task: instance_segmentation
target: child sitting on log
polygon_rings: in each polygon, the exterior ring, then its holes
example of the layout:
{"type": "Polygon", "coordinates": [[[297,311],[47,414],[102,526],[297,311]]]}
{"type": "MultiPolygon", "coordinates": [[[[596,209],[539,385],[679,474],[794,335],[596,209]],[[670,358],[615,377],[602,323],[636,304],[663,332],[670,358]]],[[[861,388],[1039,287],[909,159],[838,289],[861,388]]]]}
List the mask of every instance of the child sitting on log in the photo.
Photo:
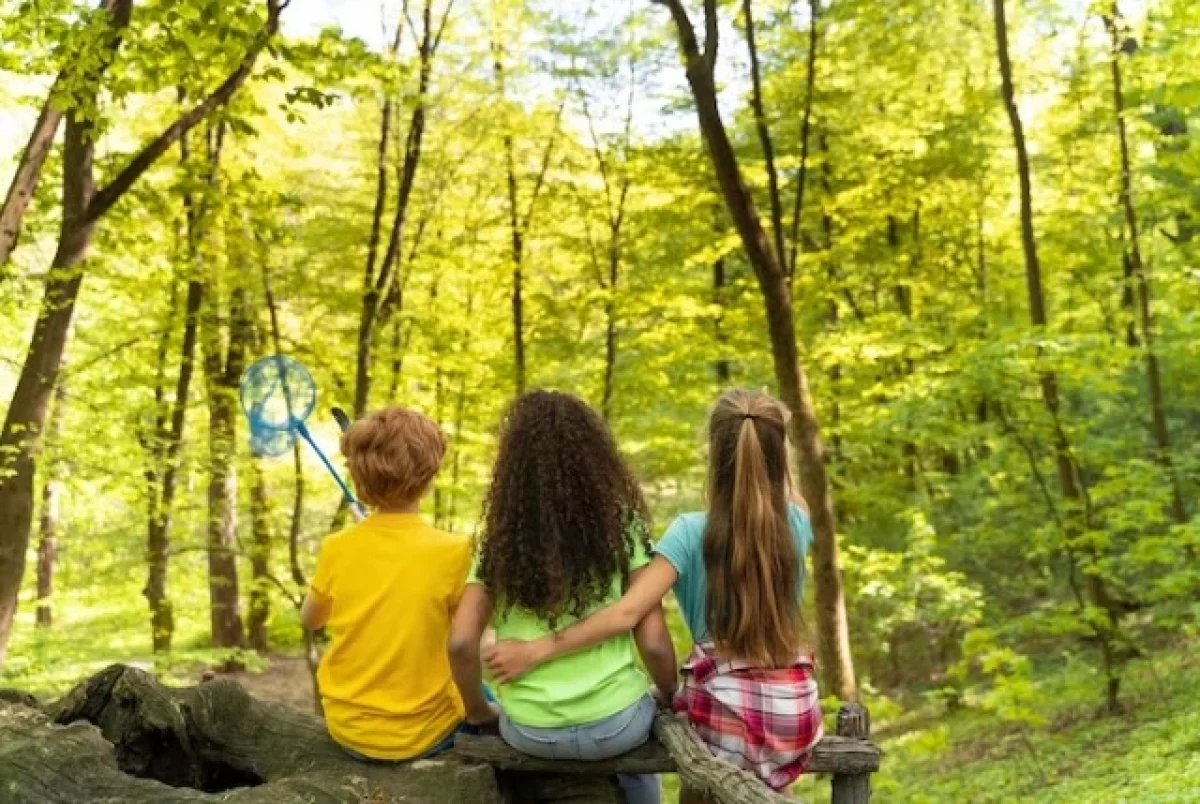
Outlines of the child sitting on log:
{"type": "Polygon", "coordinates": [[[812,540],[809,518],[793,494],[788,463],[787,433],[788,413],[782,404],[762,393],[730,391],[720,398],[710,418],[707,511],[678,516],[654,549],[655,556],[619,602],[580,622],[530,642],[500,642],[486,654],[487,664],[501,683],[510,683],[541,663],[554,661],[623,632],[660,606],[664,596],[673,588],[694,641],[694,649],[683,669],[685,686],[675,702],[716,757],[756,774],[773,789],[785,789],[801,774],[822,734],[818,694],[811,657],[802,650],[800,603],[804,578],[803,559],[812,540]]]}
{"type": "Polygon", "coordinates": [[[303,625],[312,631],[327,626],[332,640],[320,663],[318,679],[328,729],[332,739],[355,758],[373,761],[399,761],[431,756],[450,747],[462,721],[495,719],[495,713],[485,700],[468,713],[454,684],[445,650],[453,613],[461,595],[470,561],[470,540],[434,529],[419,516],[419,504],[437,472],[447,445],[436,423],[414,411],[391,407],[353,423],[341,438],[341,448],[360,499],[373,509],[368,518],[324,540],[302,614],[303,625]]]}
{"type": "MultiPolygon", "coordinates": [[[[481,705],[480,637],[491,623],[499,639],[535,639],[616,601],[649,562],[648,515],[638,483],[620,456],[602,419],[582,401],[561,393],[538,391],[519,397],[507,414],[486,505],[485,533],[455,620],[450,647],[455,678],[469,709],[481,705]]],[[[524,677],[497,686],[501,707],[500,736],[515,749],[545,759],[604,760],[628,752],[648,740],[657,708],[634,654],[635,643],[660,692],[669,699],[676,687],[675,655],[660,605],[647,606],[641,617],[573,655],[548,662],[524,677]]],[[[619,777],[627,799],[634,804],[655,804],[661,799],[657,775],[619,777]]]]}

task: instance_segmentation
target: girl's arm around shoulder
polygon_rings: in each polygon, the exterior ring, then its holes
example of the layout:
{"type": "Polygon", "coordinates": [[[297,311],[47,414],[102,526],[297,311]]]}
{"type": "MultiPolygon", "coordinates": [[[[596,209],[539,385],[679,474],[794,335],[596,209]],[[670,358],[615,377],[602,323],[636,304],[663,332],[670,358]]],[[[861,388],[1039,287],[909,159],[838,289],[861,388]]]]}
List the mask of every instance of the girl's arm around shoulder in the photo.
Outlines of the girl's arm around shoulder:
{"type": "Polygon", "coordinates": [[[661,609],[662,601],[677,579],[678,573],[670,562],[657,554],[646,567],[639,571],[633,579],[630,588],[620,600],[561,631],[530,642],[510,641],[499,643],[489,651],[485,659],[489,668],[500,682],[511,681],[525,674],[529,669],[555,658],[593,646],[620,634],[632,631],[655,608],[661,609]]]}

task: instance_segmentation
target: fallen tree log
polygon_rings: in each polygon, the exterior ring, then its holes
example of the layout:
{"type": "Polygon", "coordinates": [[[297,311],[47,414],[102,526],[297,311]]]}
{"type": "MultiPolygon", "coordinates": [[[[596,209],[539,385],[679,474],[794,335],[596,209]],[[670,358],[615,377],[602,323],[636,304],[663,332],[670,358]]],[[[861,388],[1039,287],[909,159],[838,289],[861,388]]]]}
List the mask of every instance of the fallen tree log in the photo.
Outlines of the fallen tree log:
{"type": "Polygon", "coordinates": [[[185,689],[162,687],[152,676],[135,669],[115,665],[97,674],[43,712],[21,705],[0,703],[0,799],[8,804],[114,804],[220,802],[237,804],[311,804],[315,802],[463,802],[467,804],[499,804],[502,800],[493,769],[448,758],[394,765],[368,765],[349,758],[328,739],[321,720],[286,705],[257,700],[233,681],[218,680],[185,689]]]}
{"type": "MultiPolygon", "coordinates": [[[[496,737],[461,737],[457,748],[435,759],[401,764],[367,764],[352,759],[329,740],[322,720],[285,704],[256,700],[233,680],[220,679],[187,688],[164,687],[144,671],[118,665],[110,667],[77,686],[60,701],[45,707],[24,694],[0,691],[0,801],[15,804],[185,803],[222,801],[234,804],[311,804],[319,802],[460,802],[464,804],[526,804],[569,801],[578,804],[619,804],[623,801],[614,774],[677,772],[689,786],[708,793],[716,804],[777,804],[784,800],[752,776],[715,759],[682,719],[663,713],[655,721],[655,740],[624,756],[605,762],[544,761],[518,753],[496,737]]],[[[820,741],[807,772],[831,774],[834,804],[864,804],[869,798],[870,774],[879,768],[880,750],[865,739],[870,730],[865,710],[850,705],[840,712],[838,734],[820,741]]]]}

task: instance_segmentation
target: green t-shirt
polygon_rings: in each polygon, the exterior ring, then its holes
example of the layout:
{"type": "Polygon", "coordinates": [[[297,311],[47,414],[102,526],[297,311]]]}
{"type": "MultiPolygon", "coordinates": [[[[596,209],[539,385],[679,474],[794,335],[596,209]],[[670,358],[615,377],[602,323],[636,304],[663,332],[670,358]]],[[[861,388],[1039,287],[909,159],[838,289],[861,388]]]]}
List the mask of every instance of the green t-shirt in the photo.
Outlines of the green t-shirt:
{"type": "MultiPolygon", "coordinates": [[[[498,685],[497,694],[507,717],[515,723],[531,727],[554,728],[586,724],[606,718],[630,706],[647,693],[649,683],[636,661],[632,634],[624,634],[592,647],[545,663],[512,683],[498,685]]],[[[497,601],[491,624],[499,641],[509,639],[534,640],[553,631],[544,620],[524,609],[514,607],[505,613],[501,602],[497,601]]],[[[608,597],[590,609],[589,614],[619,600],[623,593],[619,577],[614,577],[608,597]]],[[[635,540],[635,550],[630,562],[631,570],[641,569],[650,561],[640,540],[635,540]]],[[[466,583],[480,585],[478,560],[476,556],[466,583]]],[[[557,626],[559,631],[574,622],[575,618],[564,615],[558,618],[557,626]]]]}

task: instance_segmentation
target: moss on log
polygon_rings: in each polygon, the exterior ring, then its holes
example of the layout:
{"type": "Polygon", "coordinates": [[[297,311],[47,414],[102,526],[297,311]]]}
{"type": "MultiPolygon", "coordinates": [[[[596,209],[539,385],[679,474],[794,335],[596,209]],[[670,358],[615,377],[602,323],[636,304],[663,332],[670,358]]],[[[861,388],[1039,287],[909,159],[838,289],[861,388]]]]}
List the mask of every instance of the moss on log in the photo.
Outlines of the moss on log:
{"type": "MultiPolygon", "coordinates": [[[[656,739],[629,754],[604,762],[546,761],[518,753],[496,737],[462,737],[457,748],[436,759],[393,765],[359,763],[331,743],[321,719],[284,704],[255,699],[233,680],[217,680],[186,688],[165,687],[144,671],[118,665],[105,669],[76,687],[57,703],[44,707],[24,694],[0,691],[0,800],[8,804],[58,804],[227,802],[234,804],[331,804],[342,802],[458,802],[462,804],[529,804],[547,802],[618,804],[623,800],[615,774],[675,772],[717,804],[777,804],[785,800],[754,777],[714,758],[683,720],[662,712],[655,721],[656,739]]],[[[880,750],[867,740],[866,712],[855,714],[836,735],[824,738],[816,749],[807,772],[833,774],[833,799],[840,804],[862,804],[869,796],[869,775],[880,767],[880,750]]]]}
{"type": "Polygon", "coordinates": [[[44,712],[21,705],[0,703],[0,800],[14,804],[58,804],[226,802],[233,804],[303,804],[347,802],[463,802],[467,804],[499,804],[502,800],[492,769],[450,758],[415,762],[399,766],[370,765],[353,761],[330,742],[320,719],[289,707],[252,698],[236,682],[219,680],[186,689],[165,688],[145,672],[116,665],[92,677],[44,712]]]}

